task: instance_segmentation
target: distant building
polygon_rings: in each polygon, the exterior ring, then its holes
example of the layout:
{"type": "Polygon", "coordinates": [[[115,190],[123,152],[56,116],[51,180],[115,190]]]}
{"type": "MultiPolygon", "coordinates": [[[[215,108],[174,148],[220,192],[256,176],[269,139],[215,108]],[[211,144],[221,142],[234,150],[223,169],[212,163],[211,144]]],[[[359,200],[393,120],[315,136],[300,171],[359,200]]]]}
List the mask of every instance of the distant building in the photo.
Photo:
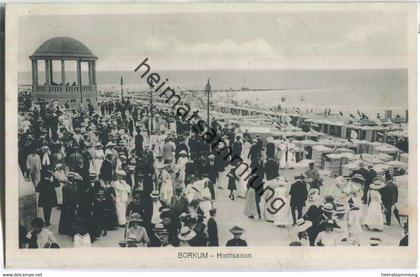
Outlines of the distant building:
{"type": "Polygon", "coordinates": [[[29,57],[32,62],[32,100],[50,102],[57,100],[59,104],[69,103],[72,108],[79,108],[81,103],[86,107],[88,102],[91,102],[96,108],[98,95],[97,91],[95,62],[97,58],[84,44],[72,38],[66,37],[56,37],[46,41],[29,57]],[[66,81],[66,69],[65,64],[72,61],[76,63],[76,76],[77,80],[73,82],[66,81]],[[61,79],[58,84],[54,79],[53,61],[61,61],[61,79]],[[45,65],[45,70],[43,74],[45,74],[45,83],[41,84],[39,82],[38,61],[44,61],[45,65]],[[88,83],[82,83],[82,63],[87,63],[88,67],[88,83]]]}

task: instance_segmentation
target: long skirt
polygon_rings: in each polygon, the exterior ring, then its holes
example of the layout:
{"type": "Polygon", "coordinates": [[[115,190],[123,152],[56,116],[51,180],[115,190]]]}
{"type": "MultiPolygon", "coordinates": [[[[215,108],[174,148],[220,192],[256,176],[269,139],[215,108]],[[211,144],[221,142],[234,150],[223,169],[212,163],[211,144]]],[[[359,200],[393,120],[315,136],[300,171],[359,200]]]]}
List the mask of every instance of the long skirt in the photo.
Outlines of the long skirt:
{"type": "Polygon", "coordinates": [[[254,217],[258,216],[256,200],[255,195],[255,190],[251,188],[247,190],[246,196],[244,213],[247,217],[254,216],[254,217]]]}
{"type": "Polygon", "coordinates": [[[58,205],[62,205],[63,199],[62,189],[63,187],[63,183],[60,183],[60,186],[55,188],[57,199],[57,203],[58,205]]]}
{"type": "Polygon", "coordinates": [[[363,224],[368,226],[370,229],[374,229],[383,230],[384,228],[384,216],[382,212],[382,210],[381,203],[376,201],[371,201],[367,210],[367,213],[364,219],[363,224]]]}
{"type": "Polygon", "coordinates": [[[272,211],[276,211],[274,215],[274,224],[279,226],[280,225],[288,226],[289,225],[293,224],[293,221],[291,213],[290,203],[288,199],[285,199],[280,197],[276,197],[273,199],[272,206],[272,211]]]}
{"type": "Polygon", "coordinates": [[[170,181],[164,181],[162,184],[160,191],[160,200],[164,201],[165,203],[170,204],[171,199],[173,195],[173,189],[172,182],[170,181]]]}
{"type": "Polygon", "coordinates": [[[115,204],[117,217],[118,221],[118,225],[122,225],[126,224],[126,216],[127,202],[121,201],[120,201],[117,199],[115,204]]]}

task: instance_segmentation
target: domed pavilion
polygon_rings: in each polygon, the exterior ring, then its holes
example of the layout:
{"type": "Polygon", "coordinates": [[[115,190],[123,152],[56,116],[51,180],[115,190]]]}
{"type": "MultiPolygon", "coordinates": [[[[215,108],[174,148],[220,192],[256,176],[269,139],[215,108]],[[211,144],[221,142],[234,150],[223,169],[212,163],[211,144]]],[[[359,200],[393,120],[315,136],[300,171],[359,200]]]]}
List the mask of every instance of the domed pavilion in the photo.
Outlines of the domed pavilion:
{"type": "Polygon", "coordinates": [[[79,108],[81,104],[86,107],[90,101],[97,108],[97,89],[95,64],[97,57],[82,43],[75,39],[67,37],[55,37],[44,42],[30,57],[32,64],[32,98],[36,101],[43,101],[50,102],[57,100],[59,104],[63,104],[68,103],[71,108],[79,108]],[[53,61],[61,61],[61,79],[58,83],[54,79],[53,61]],[[66,72],[66,63],[72,63],[76,65],[76,74],[75,81],[71,82],[66,81],[66,74],[74,76],[74,70],[66,72]],[[88,81],[82,82],[82,66],[83,62],[87,64],[88,81]],[[45,65],[45,71],[38,72],[38,61],[43,61],[45,65]],[[39,83],[39,73],[45,74],[44,83],[42,84],[39,83]]]}

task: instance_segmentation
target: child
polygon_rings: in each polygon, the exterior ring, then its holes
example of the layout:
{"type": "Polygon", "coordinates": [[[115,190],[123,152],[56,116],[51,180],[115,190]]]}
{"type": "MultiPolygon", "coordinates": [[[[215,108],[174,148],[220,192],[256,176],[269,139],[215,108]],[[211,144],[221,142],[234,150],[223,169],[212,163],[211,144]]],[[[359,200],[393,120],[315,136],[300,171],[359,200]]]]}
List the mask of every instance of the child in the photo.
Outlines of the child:
{"type": "Polygon", "coordinates": [[[73,248],[87,248],[91,247],[91,237],[86,228],[85,223],[83,219],[77,219],[76,222],[76,230],[75,234],[73,238],[73,248]]]}
{"type": "Polygon", "coordinates": [[[235,168],[232,168],[228,174],[227,173],[228,181],[228,190],[230,190],[230,194],[229,197],[232,201],[233,200],[235,199],[233,192],[233,191],[237,189],[236,185],[236,181],[239,181],[239,179],[236,175],[235,172],[235,168]]]}
{"type": "Polygon", "coordinates": [[[336,234],[335,232],[334,234],[334,226],[336,226],[335,222],[334,222],[331,218],[324,223],[325,225],[325,231],[320,232],[317,237],[315,241],[315,245],[318,246],[334,246],[338,245],[336,234]]]}
{"type": "Polygon", "coordinates": [[[107,232],[106,225],[106,221],[107,207],[105,195],[105,191],[101,188],[97,193],[94,200],[93,205],[93,220],[97,228],[96,231],[95,236],[106,236],[107,232]]]}
{"type": "Polygon", "coordinates": [[[28,248],[58,248],[58,246],[55,238],[53,234],[49,229],[45,228],[45,226],[44,222],[41,218],[37,217],[37,218],[33,219],[31,223],[33,230],[27,234],[26,238],[28,242],[28,248]]]}
{"type": "Polygon", "coordinates": [[[126,238],[132,240],[136,243],[137,247],[147,247],[147,246],[150,241],[149,237],[145,228],[140,225],[144,222],[143,221],[140,214],[136,213],[133,213],[129,218],[129,225],[131,225],[127,231],[126,238]]]}

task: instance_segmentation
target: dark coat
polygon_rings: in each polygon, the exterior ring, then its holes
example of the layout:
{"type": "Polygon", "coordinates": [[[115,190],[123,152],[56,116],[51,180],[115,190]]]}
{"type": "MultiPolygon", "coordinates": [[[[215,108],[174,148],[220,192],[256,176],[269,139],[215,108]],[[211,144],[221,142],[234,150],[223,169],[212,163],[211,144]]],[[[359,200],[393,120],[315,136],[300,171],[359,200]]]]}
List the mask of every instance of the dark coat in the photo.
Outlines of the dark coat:
{"type": "Polygon", "coordinates": [[[264,166],[264,170],[266,177],[267,180],[272,180],[278,177],[279,175],[279,165],[276,161],[272,160],[268,160],[265,164],[264,166]]]}
{"type": "Polygon", "coordinates": [[[143,150],[143,142],[144,140],[142,135],[141,134],[137,134],[135,137],[135,148],[137,155],[141,155],[140,154],[143,150]]]}
{"type": "Polygon", "coordinates": [[[266,147],[266,155],[267,159],[271,157],[272,158],[274,158],[275,154],[275,144],[273,143],[268,143],[266,147]]]}
{"type": "Polygon", "coordinates": [[[103,180],[110,181],[112,181],[113,177],[113,167],[112,162],[106,159],[105,159],[102,164],[100,170],[99,178],[103,180]]]}
{"type": "Polygon", "coordinates": [[[208,246],[219,246],[218,229],[216,221],[215,222],[214,218],[210,218],[207,223],[208,237],[208,246]]]}
{"type": "Polygon", "coordinates": [[[183,212],[188,213],[188,203],[189,205],[187,198],[183,195],[179,198],[179,200],[177,196],[173,196],[170,204],[176,216],[178,216],[182,214],[183,212]]]}
{"type": "Polygon", "coordinates": [[[380,190],[380,193],[382,197],[382,201],[385,207],[390,207],[396,203],[398,202],[398,186],[393,182],[387,182],[385,187],[380,190]]]}
{"type": "Polygon", "coordinates": [[[39,201],[38,205],[39,207],[50,208],[57,206],[57,197],[56,193],[55,188],[60,186],[58,182],[53,182],[46,178],[43,178],[38,184],[36,191],[39,192],[39,201]]]}
{"type": "Polygon", "coordinates": [[[226,246],[229,247],[243,247],[247,246],[247,245],[246,241],[241,239],[237,239],[233,238],[233,239],[227,241],[226,246]]]}
{"type": "Polygon", "coordinates": [[[294,183],[291,186],[289,194],[291,195],[291,199],[290,203],[291,207],[301,207],[305,206],[305,202],[307,199],[308,193],[306,183],[300,180],[299,180],[294,183]]]}

